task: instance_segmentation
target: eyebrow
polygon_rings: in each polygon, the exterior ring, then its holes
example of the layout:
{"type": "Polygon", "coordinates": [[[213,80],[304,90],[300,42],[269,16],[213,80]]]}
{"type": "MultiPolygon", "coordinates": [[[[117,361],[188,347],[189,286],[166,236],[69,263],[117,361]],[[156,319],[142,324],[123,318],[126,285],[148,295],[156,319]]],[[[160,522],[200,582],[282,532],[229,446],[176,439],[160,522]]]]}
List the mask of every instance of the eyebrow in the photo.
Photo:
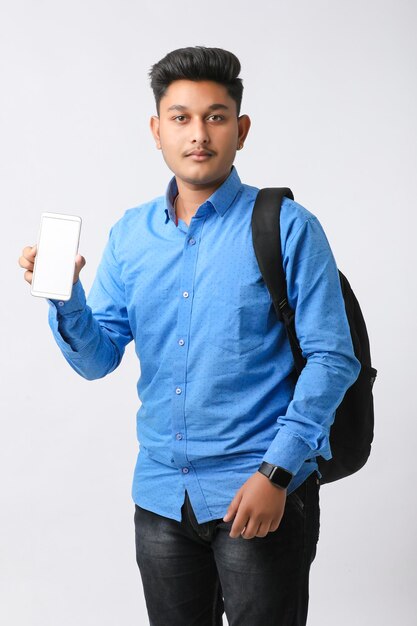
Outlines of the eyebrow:
{"type": "MultiPolygon", "coordinates": [[[[229,107],[223,104],[219,103],[214,103],[207,108],[212,111],[221,109],[224,110],[229,110],[229,107]]],[[[178,111],[183,111],[187,110],[187,107],[179,104],[175,104],[171,106],[166,110],[169,111],[175,110],[178,111]]]]}

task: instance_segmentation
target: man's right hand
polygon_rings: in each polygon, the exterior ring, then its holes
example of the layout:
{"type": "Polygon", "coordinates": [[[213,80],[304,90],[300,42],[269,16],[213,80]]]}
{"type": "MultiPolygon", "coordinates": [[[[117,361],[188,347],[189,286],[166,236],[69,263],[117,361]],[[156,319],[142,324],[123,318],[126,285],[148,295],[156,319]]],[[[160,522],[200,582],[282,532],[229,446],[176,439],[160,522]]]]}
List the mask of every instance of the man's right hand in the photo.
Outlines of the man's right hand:
{"type": "MultiPolygon", "coordinates": [[[[23,249],[22,254],[19,258],[18,262],[20,266],[26,270],[24,274],[24,279],[30,284],[32,283],[34,263],[37,252],[37,245],[33,246],[28,246],[23,249]]],[[[75,259],[75,266],[73,284],[77,283],[81,269],[85,266],[86,262],[85,258],[81,255],[77,255],[75,259]]]]}

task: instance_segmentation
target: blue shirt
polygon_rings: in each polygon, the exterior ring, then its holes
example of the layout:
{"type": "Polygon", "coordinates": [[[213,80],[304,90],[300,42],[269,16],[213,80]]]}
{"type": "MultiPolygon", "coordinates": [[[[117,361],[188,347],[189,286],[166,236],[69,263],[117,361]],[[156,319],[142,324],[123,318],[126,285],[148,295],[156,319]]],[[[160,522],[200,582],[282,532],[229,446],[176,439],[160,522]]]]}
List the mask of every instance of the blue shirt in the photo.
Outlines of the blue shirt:
{"type": "Polygon", "coordinates": [[[198,208],[189,225],[176,219],[173,202],[178,190],[173,176],[164,195],[130,210],[113,226],[87,302],[80,280],[75,285],[69,302],[49,301],[49,324],[64,356],[73,369],[88,380],[104,377],[120,364],[126,345],[133,339],[142,371],[136,387],[141,404],[137,414],[138,455],[131,494],[137,505],[169,518],[180,520],[186,488],[199,523],[223,517],[237,490],[258,468],[263,460],[283,467],[295,474],[288,488],[288,494],[317,469],[316,456],[330,459],[329,434],[335,411],[344,394],[357,377],[360,366],[354,355],[336,264],[319,220],[297,203],[285,198],[281,214],[282,255],[288,287],[289,304],[296,310],[296,331],[307,363],[295,386],[293,359],[282,322],[278,322],[267,287],[261,278],[252,243],[251,215],[258,188],[242,184],[234,166],[225,182],[198,208]]]}

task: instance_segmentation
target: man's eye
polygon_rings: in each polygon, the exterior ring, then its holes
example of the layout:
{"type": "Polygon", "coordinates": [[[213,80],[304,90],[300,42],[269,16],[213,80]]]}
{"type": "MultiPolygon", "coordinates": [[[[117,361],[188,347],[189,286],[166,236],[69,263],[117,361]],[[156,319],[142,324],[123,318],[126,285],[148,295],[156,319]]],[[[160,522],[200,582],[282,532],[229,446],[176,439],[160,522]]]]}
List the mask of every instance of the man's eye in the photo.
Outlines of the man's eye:
{"type": "Polygon", "coordinates": [[[174,118],[175,121],[183,122],[181,121],[185,120],[185,116],[183,115],[179,115],[174,118]]]}
{"type": "Polygon", "coordinates": [[[209,116],[209,119],[212,119],[214,121],[221,121],[225,118],[221,115],[217,114],[212,114],[214,115],[209,116]],[[214,119],[215,118],[217,119],[214,119]]]}

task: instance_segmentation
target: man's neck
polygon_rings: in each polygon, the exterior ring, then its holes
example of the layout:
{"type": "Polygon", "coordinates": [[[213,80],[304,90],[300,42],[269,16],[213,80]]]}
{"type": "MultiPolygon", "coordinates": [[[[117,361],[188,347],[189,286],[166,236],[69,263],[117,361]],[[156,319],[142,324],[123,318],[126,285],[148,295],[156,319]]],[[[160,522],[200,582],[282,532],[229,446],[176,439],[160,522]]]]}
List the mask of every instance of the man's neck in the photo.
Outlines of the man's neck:
{"type": "Polygon", "coordinates": [[[200,206],[213,194],[216,189],[220,187],[228,175],[214,184],[201,187],[192,186],[194,187],[187,186],[184,182],[177,179],[178,195],[175,203],[175,207],[177,219],[181,219],[188,225],[200,206]]]}
{"type": "Polygon", "coordinates": [[[193,198],[187,201],[180,194],[176,197],[175,204],[175,210],[177,219],[182,219],[188,226],[192,218],[197,211],[199,206],[208,198],[210,194],[200,201],[193,198]]]}

